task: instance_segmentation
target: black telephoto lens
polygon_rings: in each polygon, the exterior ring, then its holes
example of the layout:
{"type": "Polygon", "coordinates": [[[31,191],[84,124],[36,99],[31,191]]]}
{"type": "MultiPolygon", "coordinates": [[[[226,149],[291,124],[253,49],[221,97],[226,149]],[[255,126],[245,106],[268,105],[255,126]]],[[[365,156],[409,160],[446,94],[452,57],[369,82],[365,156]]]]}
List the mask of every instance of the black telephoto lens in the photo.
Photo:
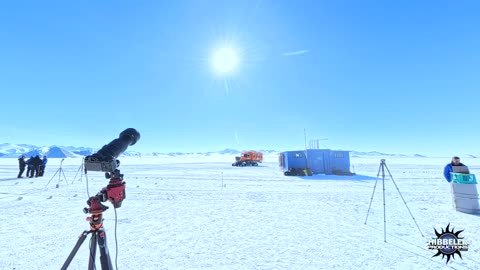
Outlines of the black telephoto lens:
{"type": "Polygon", "coordinates": [[[120,133],[119,138],[114,140],[100,149],[97,153],[97,155],[102,157],[105,160],[110,160],[118,158],[128,147],[134,145],[140,138],[140,134],[135,128],[129,128],[120,133]]]}

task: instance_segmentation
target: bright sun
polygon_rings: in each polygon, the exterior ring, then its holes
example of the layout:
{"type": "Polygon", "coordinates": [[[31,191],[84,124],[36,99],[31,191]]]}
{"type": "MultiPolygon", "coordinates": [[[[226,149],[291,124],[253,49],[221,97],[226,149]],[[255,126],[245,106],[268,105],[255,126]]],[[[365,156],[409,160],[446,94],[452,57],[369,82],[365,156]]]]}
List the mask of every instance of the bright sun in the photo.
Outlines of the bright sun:
{"type": "Polygon", "coordinates": [[[233,49],[229,48],[223,48],[217,51],[216,51],[214,55],[213,56],[213,65],[216,71],[223,74],[228,73],[230,73],[234,71],[238,64],[238,59],[237,55],[233,49]]]}

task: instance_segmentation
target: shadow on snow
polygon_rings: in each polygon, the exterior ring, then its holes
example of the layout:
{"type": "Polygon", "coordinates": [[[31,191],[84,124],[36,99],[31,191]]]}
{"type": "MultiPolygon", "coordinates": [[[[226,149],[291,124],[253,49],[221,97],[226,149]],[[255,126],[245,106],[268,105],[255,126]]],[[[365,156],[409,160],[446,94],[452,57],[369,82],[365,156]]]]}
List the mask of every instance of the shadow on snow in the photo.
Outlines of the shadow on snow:
{"type": "Polygon", "coordinates": [[[315,174],[317,175],[307,176],[295,176],[298,178],[305,180],[335,180],[358,181],[377,180],[381,180],[381,178],[374,177],[363,175],[341,176],[343,175],[333,175],[315,174]]]}

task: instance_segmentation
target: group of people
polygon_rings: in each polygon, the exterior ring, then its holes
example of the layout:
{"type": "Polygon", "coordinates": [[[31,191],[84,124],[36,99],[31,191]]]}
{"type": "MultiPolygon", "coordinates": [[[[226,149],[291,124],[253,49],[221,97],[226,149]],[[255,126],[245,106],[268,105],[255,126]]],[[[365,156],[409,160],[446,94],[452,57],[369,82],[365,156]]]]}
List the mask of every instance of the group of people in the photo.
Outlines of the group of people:
{"type": "Polygon", "coordinates": [[[27,167],[26,177],[30,178],[37,177],[41,177],[45,174],[44,173],[48,160],[46,156],[45,157],[44,155],[42,160],[37,154],[35,157],[31,156],[30,159],[26,160],[24,155],[23,155],[19,157],[19,171],[18,178],[23,178],[23,174],[25,170],[25,167],[27,167]]]}

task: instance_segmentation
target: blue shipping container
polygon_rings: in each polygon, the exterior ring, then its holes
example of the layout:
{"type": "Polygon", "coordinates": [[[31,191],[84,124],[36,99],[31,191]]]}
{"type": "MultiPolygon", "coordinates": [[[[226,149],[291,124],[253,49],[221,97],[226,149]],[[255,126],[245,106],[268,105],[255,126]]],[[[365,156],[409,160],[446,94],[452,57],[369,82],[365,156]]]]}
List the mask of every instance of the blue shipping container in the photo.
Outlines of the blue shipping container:
{"type": "Polygon", "coordinates": [[[279,164],[282,169],[286,171],[292,168],[299,169],[310,168],[314,174],[350,174],[350,159],[349,151],[339,151],[327,149],[307,149],[309,150],[289,151],[283,152],[279,154],[279,164]]]}

